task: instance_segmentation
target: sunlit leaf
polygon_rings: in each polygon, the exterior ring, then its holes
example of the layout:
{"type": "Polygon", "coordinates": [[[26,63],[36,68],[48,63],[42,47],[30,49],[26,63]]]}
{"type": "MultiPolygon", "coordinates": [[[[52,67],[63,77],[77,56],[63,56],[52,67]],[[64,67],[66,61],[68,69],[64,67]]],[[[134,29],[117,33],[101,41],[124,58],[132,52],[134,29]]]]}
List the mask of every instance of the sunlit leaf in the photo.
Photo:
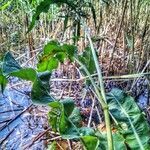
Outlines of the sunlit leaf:
{"type": "Polygon", "coordinates": [[[49,43],[45,45],[43,53],[39,56],[39,61],[37,65],[37,69],[39,72],[50,71],[50,73],[53,69],[57,69],[57,68],[59,64],[59,63],[63,63],[65,59],[68,59],[73,60],[73,58],[75,54],[76,50],[77,51],[75,46],[67,44],[63,44],[62,46],[56,41],[50,41],[49,43]]]}
{"type": "Polygon", "coordinates": [[[97,137],[91,136],[83,136],[82,138],[81,136],[82,143],[83,141],[84,146],[86,149],[87,150],[97,150],[99,143],[99,141],[97,137]]]}
{"type": "Polygon", "coordinates": [[[58,59],[55,57],[52,58],[48,61],[47,70],[52,71],[52,70],[57,68],[59,63],[58,59]]]}
{"type": "Polygon", "coordinates": [[[49,61],[44,61],[42,62],[37,64],[37,71],[40,72],[45,72],[47,70],[48,62],[49,61]]]}
{"type": "Polygon", "coordinates": [[[0,76],[0,88],[1,86],[0,91],[3,93],[6,86],[8,82],[7,78],[5,76],[1,75],[0,76]]]}
{"type": "Polygon", "coordinates": [[[0,11],[2,11],[8,8],[11,4],[13,0],[10,0],[8,1],[3,4],[2,5],[1,7],[0,5],[0,11]]]}
{"type": "Polygon", "coordinates": [[[59,51],[60,51],[61,48],[60,47],[59,43],[56,41],[51,41],[45,45],[44,50],[44,54],[50,54],[48,55],[54,54],[59,51]]]}

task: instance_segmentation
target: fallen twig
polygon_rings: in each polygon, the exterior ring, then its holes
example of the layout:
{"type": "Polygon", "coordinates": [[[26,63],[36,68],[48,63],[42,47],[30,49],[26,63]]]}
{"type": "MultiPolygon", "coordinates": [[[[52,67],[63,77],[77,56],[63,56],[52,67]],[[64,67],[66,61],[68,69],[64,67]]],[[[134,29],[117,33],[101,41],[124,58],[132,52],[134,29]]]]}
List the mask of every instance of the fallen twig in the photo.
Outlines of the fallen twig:
{"type": "Polygon", "coordinates": [[[35,142],[46,134],[50,129],[49,127],[48,129],[42,132],[35,137],[29,145],[22,149],[24,149],[25,150],[30,148],[35,142]]]}
{"type": "Polygon", "coordinates": [[[31,104],[26,108],[22,111],[22,112],[17,115],[3,126],[0,128],[0,132],[1,131],[7,127],[7,126],[13,122],[26,111],[34,105],[32,104],[31,104]]]}

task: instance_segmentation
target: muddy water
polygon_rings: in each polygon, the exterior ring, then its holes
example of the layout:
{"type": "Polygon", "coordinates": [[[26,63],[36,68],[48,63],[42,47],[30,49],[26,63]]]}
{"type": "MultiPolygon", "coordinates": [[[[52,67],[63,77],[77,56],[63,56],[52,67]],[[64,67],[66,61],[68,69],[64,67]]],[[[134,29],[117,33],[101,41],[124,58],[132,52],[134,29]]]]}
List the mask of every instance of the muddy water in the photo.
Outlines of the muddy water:
{"type": "Polygon", "coordinates": [[[5,90],[4,94],[0,93],[0,150],[22,150],[26,149],[35,150],[41,150],[45,149],[45,145],[44,136],[40,138],[36,138],[44,131],[47,126],[47,117],[46,119],[47,108],[33,105],[29,96],[28,97],[28,93],[30,90],[30,86],[19,87],[15,87],[15,89],[9,86],[5,90]]]}

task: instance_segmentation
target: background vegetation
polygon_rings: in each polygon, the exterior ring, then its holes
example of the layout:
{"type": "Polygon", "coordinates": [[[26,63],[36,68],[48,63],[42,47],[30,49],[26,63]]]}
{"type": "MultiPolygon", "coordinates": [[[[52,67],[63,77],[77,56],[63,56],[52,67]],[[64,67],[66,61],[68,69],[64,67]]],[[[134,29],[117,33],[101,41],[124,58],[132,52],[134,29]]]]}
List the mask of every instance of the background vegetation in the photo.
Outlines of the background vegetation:
{"type": "MultiPolygon", "coordinates": [[[[99,123],[105,122],[107,132],[102,131],[97,128],[93,129],[90,118],[88,120],[87,128],[78,125],[80,121],[74,119],[79,118],[79,114],[75,118],[72,116],[78,114],[78,109],[74,105],[72,100],[55,101],[50,103],[51,110],[48,115],[50,125],[54,131],[58,131],[63,139],[79,139],[86,149],[144,149],[149,149],[149,126],[144,118],[149,119],[149,96],[144,109],[146,115],[144,117],[137,105],[131,96],[125,94],[125,92],[132,95],[136,99],[146,91],[150,91],[149,73],[150,69],[150,40],[149,35],[150,30],[149,26],[150,20],[149,14],[150,14],[149,0],[97,0],[79,0],[75,1],[67,0],[45,0],[41,1],[35,0],[10,0],[6,1],[2,1],[0,9],[1,11],[0,33],[2,38],[0,39],[1,47],[1,55],[8,51],[14,55],[7,53],[3,58],[1,65],[1,83],[3,91],[7,83],[8,76],[13,76],[32,81],[33,84],[31,94],[32,100],[37,103],[47,103],[58,97],[54,94],[51,94],[51,82],[59,81],[59,79],[53,79],[45,78],[56,70],[68,78],[70,78],[69,72],[74,71],[71,76],[71,80],[78,81],[77,73],[80,74],[80,78],[85,79],[83,84],[87,87],[99,103],[97,104],[103,111],[104,119],[99,123]],[[110,91],[113,87],[122,88],[124,91],[117,89],[110,91]],[[20,66],[16,61],[16,60],[22,65],[20,66]]],[[[57,143],[52,143],[50,149],[56,147],[57,143]]],[[[97,106],[93,103],[92,108],[97,106]]],[[[63,81],[62,77],[60,80],[63,81]]]]}

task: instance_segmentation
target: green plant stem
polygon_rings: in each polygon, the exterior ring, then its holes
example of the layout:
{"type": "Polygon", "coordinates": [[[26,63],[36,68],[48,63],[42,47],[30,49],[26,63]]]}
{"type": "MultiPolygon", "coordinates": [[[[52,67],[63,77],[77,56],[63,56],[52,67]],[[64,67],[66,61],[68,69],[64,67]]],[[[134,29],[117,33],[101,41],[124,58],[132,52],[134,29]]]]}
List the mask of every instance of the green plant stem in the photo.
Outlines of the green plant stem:
{"type": "Polygon", "coordinates": [[[94,81],[91,75],[87,69],[83,63],[82,65],[82,61],[81,63],[77,58],[74,57],[74,60],[83,68],[91,82],[94,88],[95,92],[97,95],[101,104],[103,109],[104,109],[108,108],[107,104],[106,104],[101,95],[97,87],[97,86],[94,81]]]}
{"type": "MultiPolygon", "coordinates": [[[[98,75],[98,79],[100,84],[100,88],[103,101],[106,103],[107,103],[106,100],[105,88],[104,87],[102,73],[101,68],[100,68],[98,59],[95,51],[94,48],[91,38],[89,34],[90,33],[86,33],[90,43],[92,53],[96,68],[98,75]]],[[[103,107],[104,112],[106,127],[107,132],[107,136],[108,148],[109,150],[113,150],[113,142],[112,135],[111,126],[109,113],[108,109],[108,105],[106,104],[107,105],[107,109],[104,109],[103,107]]]]}
{"type": "Polygon", "coordinates": [[[92,77],[91,76],[91,75],[85,66],[86,65],[84,65],[76,58],[73,59],[83,68],[90,80],[92,84],[97,95],[99,101],[101,105],[104,112],[104,116],[106,125],[107,135],[108,146],[108,150],[113,150],[113,144],[112,135],[111,128],[110,119],[109,115],[108,106],[104,100],[97,87],[97,86],[94,81],[92,77]]]}
{"type": "Polygon", "coordinates": [[[94,60],[96,68],[98,75],[98,81],[99,79],[101,93],[104,100],[106,103],[106,96],[104,87],[102,74],[101,70],[99,66],[99,62],[95,51],[94,48],[91,38],[89,34],[90,33],[86,33],[90,43],[90,48],[91,46],[92,53],[94,60]]]}

